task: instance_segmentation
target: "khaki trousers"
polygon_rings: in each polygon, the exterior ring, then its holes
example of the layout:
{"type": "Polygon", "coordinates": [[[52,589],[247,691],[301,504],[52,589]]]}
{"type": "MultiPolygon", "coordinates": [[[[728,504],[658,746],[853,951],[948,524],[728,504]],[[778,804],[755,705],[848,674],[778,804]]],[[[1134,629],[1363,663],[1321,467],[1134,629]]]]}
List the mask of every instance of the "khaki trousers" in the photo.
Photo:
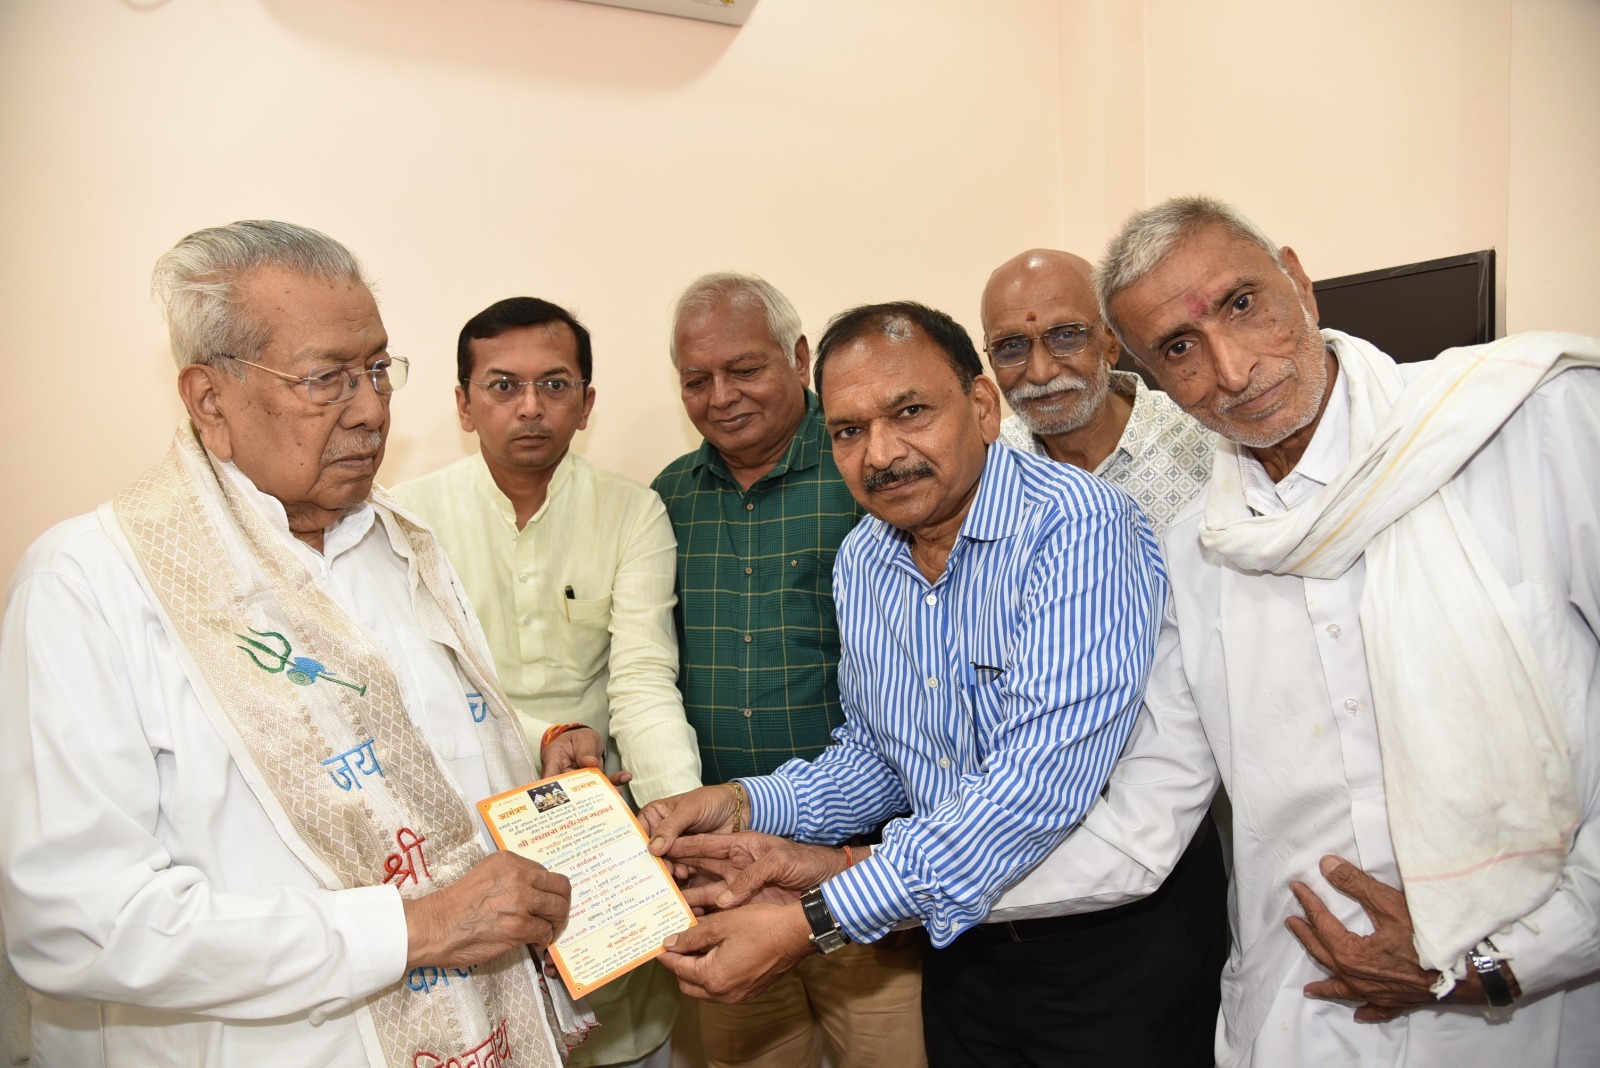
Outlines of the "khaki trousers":
{"type": "Polygon", "coordinates": [[[699,1023],[709,1068],[817,1068],[822,1062],[824,1036],[834,1068],[926,1068],[921,1009],[921,931],[892,933],[879,943],[847,946],[833,954],[809,956],[757,998],[739,1005],[699,1004],[699,1023]]]}

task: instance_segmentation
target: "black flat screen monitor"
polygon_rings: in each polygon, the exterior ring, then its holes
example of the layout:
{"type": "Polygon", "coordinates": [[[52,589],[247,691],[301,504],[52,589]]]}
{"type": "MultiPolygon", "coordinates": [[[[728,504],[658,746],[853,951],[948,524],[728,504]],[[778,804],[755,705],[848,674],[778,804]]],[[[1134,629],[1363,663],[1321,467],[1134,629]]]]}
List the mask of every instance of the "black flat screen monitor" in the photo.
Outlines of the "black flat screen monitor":
{"type": "Polygon", "coordinates": [[[1477,252],[1313,282],[1321,325],[1366,339],[1400,363],[1428,360],[1447,348],[1493,341],[1495,325],[1495,252],[1491,249],[1477,252]]]}

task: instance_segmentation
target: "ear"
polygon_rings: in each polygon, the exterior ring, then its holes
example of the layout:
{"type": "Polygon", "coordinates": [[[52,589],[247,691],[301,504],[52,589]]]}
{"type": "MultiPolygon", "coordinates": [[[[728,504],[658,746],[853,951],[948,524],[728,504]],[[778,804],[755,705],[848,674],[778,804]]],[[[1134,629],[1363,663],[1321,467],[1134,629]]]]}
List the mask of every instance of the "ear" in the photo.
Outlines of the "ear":
{"type": "Polygon", "coordinates": [[[1320,324],[1313,285],[1292,247],[1284,246],[1279,251],[1284,269],[1295,285],[1302,303],[1311,315],[1312,319],[1320,324]]]}
{"type": "Polygon", "coordinates": [[[999,438],[1001,419],[1000,391],[995,382],[985,375],[980,374],[972,382],[972,398],[985,444],[991,444],[999,438]]]}
{"type": "Polygon", "coordinates": [[[1107,323],[1103,322],[1098,324],[1098,328],[1102,333],[1103,357],[1110,367],[1115,368],[1119,361],[1123,346],[1107,323]]]}
{"type": "Polygon", "coordinates": [[[810,384],[810,356],[809,343],[803,334],[797,341],[795,347],[795,372],[809,388],[810,384]]]}
{"type": "Polygon", "coordinates": [[[467,433],[475,433],[475,424],[469,406],[469,396],[467,387],[458,384],[455,388],[455,397],[459,423],[462,430],[467,433]]]}
{"type": "Polygon", "coordinates": [[[232,458],[231,435],[225,408],[219,390],[219,381],[226,373],[204,364],[189,364],[181,369],[178,378],[178,391],[188,413],[204,445],[221,460],[228,461],[232,458]]]}
{"type": "Polygon", "coordinates": [[[587,386],[585,390],[585,396],[583,404],[582,414],[576,428],[578,430],[585,430],[596,399],[596,389],[592,386],[587,386]]]}

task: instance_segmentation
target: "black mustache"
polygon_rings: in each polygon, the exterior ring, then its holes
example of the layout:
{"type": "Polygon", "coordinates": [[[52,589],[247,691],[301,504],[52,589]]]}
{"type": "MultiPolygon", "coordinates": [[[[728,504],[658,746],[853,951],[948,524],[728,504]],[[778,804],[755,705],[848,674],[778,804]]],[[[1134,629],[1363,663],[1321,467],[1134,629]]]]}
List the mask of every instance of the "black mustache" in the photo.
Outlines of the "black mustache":
{"type": "Polygon", "coordinates": [[[889,468],[869,475],[864,479],[863,486],[867,493],[875,493],[893,484],[929,477],[934,474],[932,467],[925,461],[915,464],[893,465],[889,468]]]}

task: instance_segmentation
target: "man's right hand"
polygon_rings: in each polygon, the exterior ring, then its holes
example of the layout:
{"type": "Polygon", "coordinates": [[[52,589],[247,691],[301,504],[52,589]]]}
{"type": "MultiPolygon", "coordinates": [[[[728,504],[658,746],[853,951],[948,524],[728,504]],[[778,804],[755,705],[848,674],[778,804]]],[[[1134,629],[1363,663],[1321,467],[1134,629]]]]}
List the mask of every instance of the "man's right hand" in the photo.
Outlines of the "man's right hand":
{"type": "Polygon", "coordinates": [[[691,833],[732,833],[734,820],[740,809],[739,794],[733,786],[725,784],[705,787],[652,802],[640,812],[640,819],[650,837],[649,852],[658,857],[665,855],[679,835],[691,833]]]}
{"type": "Polygon", "coordinates": [[[797,900],[799,894],[844,871],[849,865],[849,857],[839,848],[802,844],[758,832],[741,832],[737,834],[683,836],[677,839],[668,855],[676,863],[712,879],[684,893],[690,905],[728,909],[758,898],[769,903],[797,900]]]}
{"type": "Polygon", "coordinates": [[[423,965],[464,968],[483,963],[515,947],[528,944],[544,946],[555,940],[566,923],[570,901],[569,879],[517,854],[501,851],[484,858],[452,885],[404,902],[408,934],[407,969],[423,965]]]}

